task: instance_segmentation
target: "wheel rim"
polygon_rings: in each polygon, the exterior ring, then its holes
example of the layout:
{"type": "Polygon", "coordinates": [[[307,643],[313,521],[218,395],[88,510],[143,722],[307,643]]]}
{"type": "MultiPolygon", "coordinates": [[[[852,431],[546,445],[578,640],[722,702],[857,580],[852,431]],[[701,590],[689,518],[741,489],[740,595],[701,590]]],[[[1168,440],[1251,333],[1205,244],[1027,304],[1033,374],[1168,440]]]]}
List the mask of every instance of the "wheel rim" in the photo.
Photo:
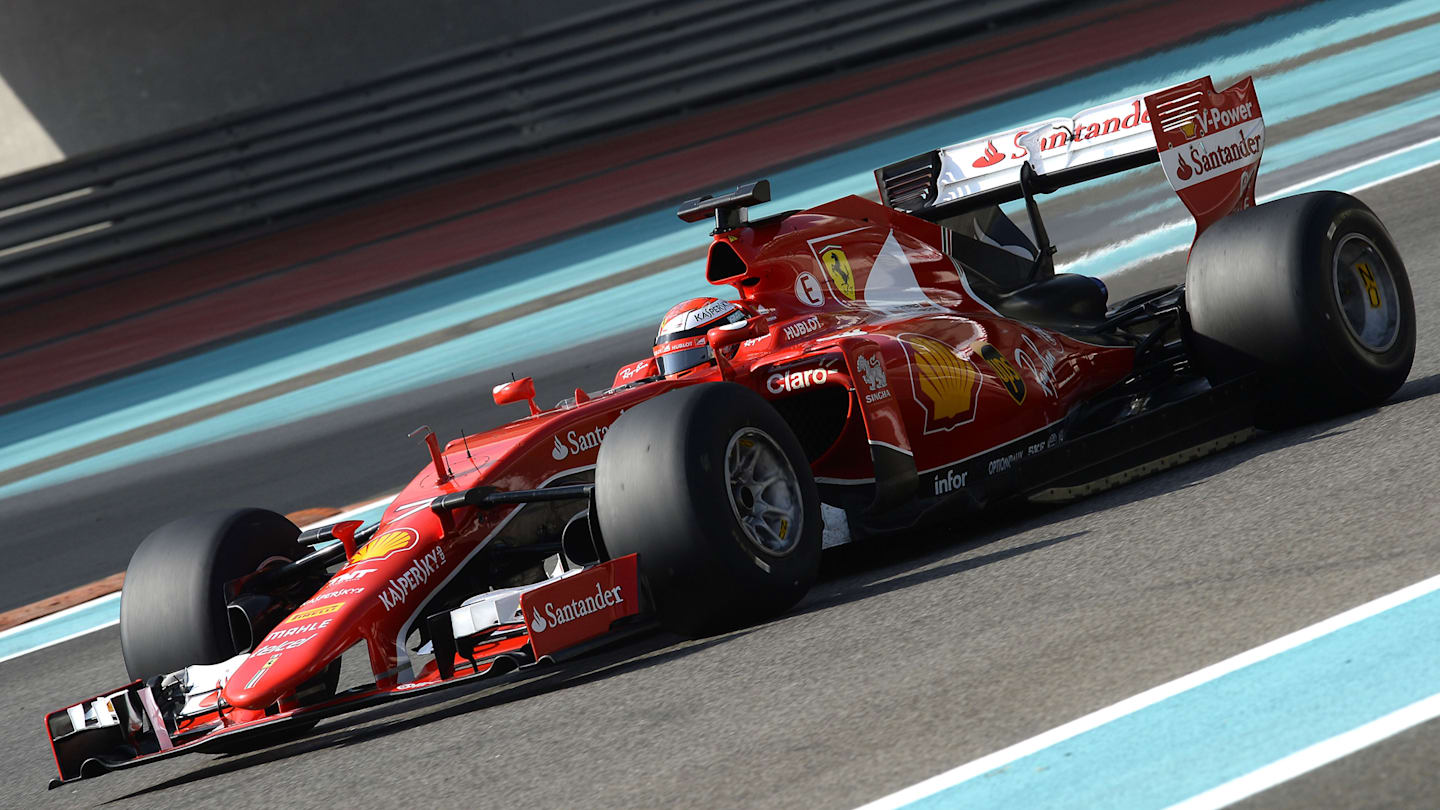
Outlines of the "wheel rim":
{"type": "Polygon", "coordinates": [[[728,493],[732,510],[746,537],[757,550],[771,556],[784,556],[796,549],[803,530],[803,503],[798,479],[788,459],[772,437],[758,428],[744,428],[731,437],[725,454],[725,471],[728,493]]]}
{"type": "Polygon", "coordinates": [[[1359,234],[1349,234],[1342,239],[1335,250],[1332,275],[1335,298],[1347,330],[1362,347],[1377,354],[1385,352],[1395,344],[1400,331],[1400,312],[1399,299],[1394,278],[1383,255],[1369,239],[1359,234]]]}

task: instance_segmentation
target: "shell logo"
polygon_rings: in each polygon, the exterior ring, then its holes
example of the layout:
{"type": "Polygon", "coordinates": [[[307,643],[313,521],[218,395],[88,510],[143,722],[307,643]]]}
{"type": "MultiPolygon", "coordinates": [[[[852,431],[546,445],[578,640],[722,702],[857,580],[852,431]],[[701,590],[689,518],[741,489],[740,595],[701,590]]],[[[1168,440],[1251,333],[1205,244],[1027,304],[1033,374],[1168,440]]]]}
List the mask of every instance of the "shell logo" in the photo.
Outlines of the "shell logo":
{"type": "Polygon", "coordinates": [[[953,347],[934,338],[912,334],[900,336],[912,371],[912,390],[918,403],[924,408],[926,415],[924,433],[949,430],[974,420],[979,373],[971,362],[961,357],[953,347]]]}
{"type": "Polygon", "coordinates": [[[418,534],[413,530],[405,528],[387,532],[372,539],[359,549],[349,561],[352,564],[363,562],[382,560],[401,550],[413,547],[418,540],[418,534]]]}

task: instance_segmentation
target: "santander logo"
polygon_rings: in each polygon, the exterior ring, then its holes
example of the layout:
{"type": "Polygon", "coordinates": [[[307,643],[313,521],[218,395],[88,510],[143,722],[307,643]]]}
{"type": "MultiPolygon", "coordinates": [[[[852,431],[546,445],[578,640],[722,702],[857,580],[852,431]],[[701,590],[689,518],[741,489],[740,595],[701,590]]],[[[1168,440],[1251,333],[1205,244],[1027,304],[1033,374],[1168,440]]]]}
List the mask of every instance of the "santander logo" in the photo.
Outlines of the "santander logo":
{"type": "Polygon", "coordinates": [[[1187,180],[1192,176],[1193,172],[1189,166],[1184,160],[1182,155],[1178,160],[1176,171],[1177,177],[1182,181],[1187,180]]]}
{"type": "Polygon", "coordinates": [[[554,448],[552,451],[552,456],[556,461],[564,460],[570,453],[569,449],[561,442],[557,435],[554,439],[554,448]]]}
{"type": "Polygon", "coordinates": [[[529,628],[532,634],[539,634],[550,628],[554,628],[607,609],[625,603],[621,586],[602,587],[597,581],[594,594],[572,599],[559,605],[548,601],[542,609],[538,607],[534,609],[529,628]]]}
{"type": "Polygon", "coordinates": [[[987,168],[996,164],[1004,160],[1006,156],[997,150],[992,141],[988,141],[984,152],[981,157],[977,158],[972,165],[976,168],[987,168]]]}

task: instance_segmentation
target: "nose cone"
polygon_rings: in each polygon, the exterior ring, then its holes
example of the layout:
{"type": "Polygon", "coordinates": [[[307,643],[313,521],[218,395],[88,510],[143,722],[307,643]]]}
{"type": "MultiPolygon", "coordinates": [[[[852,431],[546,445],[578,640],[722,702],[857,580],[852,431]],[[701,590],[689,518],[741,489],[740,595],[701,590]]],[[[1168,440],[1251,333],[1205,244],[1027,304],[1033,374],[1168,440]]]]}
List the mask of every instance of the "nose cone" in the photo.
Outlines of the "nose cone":
{"type": "Polygon", "coordinates": [[[309,606],[303,606],[270,632],[228,681],[221,694],[229,705],[253,709],[264,708],[322,671],[348,645],[344,643],[360,606],[338,599],[309,606]]]}

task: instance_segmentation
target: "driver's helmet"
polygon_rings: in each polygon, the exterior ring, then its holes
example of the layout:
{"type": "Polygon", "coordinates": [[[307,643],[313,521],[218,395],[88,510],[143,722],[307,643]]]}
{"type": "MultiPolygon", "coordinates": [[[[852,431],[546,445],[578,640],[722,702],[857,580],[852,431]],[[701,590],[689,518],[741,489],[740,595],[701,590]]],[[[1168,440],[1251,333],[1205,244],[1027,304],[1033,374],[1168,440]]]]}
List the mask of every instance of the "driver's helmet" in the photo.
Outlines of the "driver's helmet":
{"type": "Polygon", "coordinates": [[[705,337],[708,330],[716,327],[745,321],[748,317],[744,310],[734,303],[711,297],[702,297],[688,300],[674,306],[665,315],[660,326],[653,351],[659,374],[667,377],[714,361],[714,354],[705,337]]]}

